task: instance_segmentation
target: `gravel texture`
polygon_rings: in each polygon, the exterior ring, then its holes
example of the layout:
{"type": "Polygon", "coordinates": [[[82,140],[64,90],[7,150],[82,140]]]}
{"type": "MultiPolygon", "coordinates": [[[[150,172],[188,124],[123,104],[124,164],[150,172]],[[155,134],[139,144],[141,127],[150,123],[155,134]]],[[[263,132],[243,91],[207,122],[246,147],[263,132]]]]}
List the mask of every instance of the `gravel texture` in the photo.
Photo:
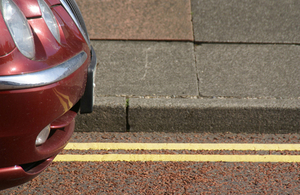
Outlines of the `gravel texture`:
{"type": "Polygon", "coordinates": [[[187,162],[181,162],[177,163],[169,162],[93,162],[85,163],[72,162],[68,163],[54,163],[45,172],[30,183],[4,191],[3,194],[103,194],[234,194],[300,194],[300,163],[226,163],[218,162],[214,163],[202,162],[197,163],[187,162]]]}
{"type": "Polygon", "coordinates": [[[110,142],[133,143],[148,143],[187,143],[300,143],[300,134],[247,134],[225,133],[166,133],[160,132],[146,133],[142,132],[136,133],[132,133],[128,132],[124,133],[113,133],[109,132],[105,133],[93,132],[76,132],[71,139],[70,142],[110,142]]]}
{"type": "MultiPolygon", "coordinates": [[[[237,163],[215,162],[119,162],[54,162],[40,175],[28,183],[2,191],[0,194],[119,194],[300,194],[300,163],[257,163],[243,162],[237,163]]],[[[180,134],[166,133],[74,133],[71,142],[118,142],[133,143],[137,142],[168,143],[299,143],[300,134],[281,134],[277,135],[267,134],[244,134],[222,133],[217,134],[207,133],[203,134],[191,133],[180,134]]],[[[206,151],[202,150],[196,151],[181,150],[177,151],[169,150],[155,150],[151,151],[145,150],[99,150],[95,151],[89,150],[64,150],[61,154],[107,154],[112,153],[125,154],[129,153],[134,154],[225,154],[240,155],[247,154],[266,155],[270,154],[277,155],[299,155],[299,151],[206,151]]]]}

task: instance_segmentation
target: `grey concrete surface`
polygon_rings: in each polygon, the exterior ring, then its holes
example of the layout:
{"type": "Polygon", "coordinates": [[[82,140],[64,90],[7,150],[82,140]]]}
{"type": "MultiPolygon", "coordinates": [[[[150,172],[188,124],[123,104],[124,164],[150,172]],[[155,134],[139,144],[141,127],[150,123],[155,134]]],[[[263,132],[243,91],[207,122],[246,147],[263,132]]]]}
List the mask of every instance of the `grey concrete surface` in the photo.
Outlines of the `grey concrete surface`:
{"type": "Polygon", "coordinates": [[[193,21],[194,33],[195,41],[200,42],[222,42],[267,43],[300,43],[300,19],[300,1],[296,0],[226,0],[191,0],[192,5],[193,21]]]}
{"type": "Polygon", "coordinates": [[[200,132],[247,132],[276,133],[299,132],[300,103],[298,86],[300,85],[298,77],[300,70],[298,65],[300,53],[299,46],[289,45],[231,44],[205,44],[197,45],[181,42],[93,41],[93,45],[96,51],[98,60],[96,83],[96,103],[94,113],[86,115],[78,115],[76,131],[133,131],[200,132]],[[126,99],[130,100],[126,106],[126,99]]]}
{"type": "Polygon", "coordinates": [[[232,44],[203,44],[195,47],[196,63],[199,80],[199,88],[200,94],[204,96],[249,97],[265,97],[288,98],[296,98],[300,97],[300,81],[299,77],[300,73],[300,68],[299,64],[300,60],[300,47],[293,45],[284,45],[232,44]]]}
{"type": "MultiPolygon", "coordinates": [[[[185,4],[184,15],[188,15],[186,9],[191,5],[191,10],[194,40],[188,41],[161,39],[164,35],[157,33],[155,42],[151,36],[145,36],[141,41],[120,40],[132,39],[125,36],[129,32],[125,32],[119,29],[114,29],[125,37],[114,41],[96,40],[91,41],[98,59],[96,82],[96,103],[92,114],[77,116],[77,131],[131,131],[203,132],[291,133],[299,133],[300,105],[300,65],[300,32],[300,0],[284,0],[280,1],[272,0],[191,0],[189,1],[168,1],[168,6],[180,8],[181,4],[185,4]]],[[[118,20],[106,18],[107,25],[113,25],[118,28],[118,20]],[[113,24],[108,23],[113,20],[113,24]]],[[[163,0],[159,0],[146,5],[153,6],[163,6],[163,0]]],[[[133,25],[144,23],[135,19],[131,21],[125,21],[133,25]]],[[[178,12],[177,19],[184,13],[178,9],[170,11],[174,14],[178,12]]],[[[181,28],[172,28],[175,34],[183,33],[181,28]]],[[[97,28],[93,35],[101,34],[101,28],[97,28]]],[[[166,23],[178,24],[169,18],[166,23]]],[[[136,10],[129,6],[131,1],[126,1],[131,10],[136,10]]],[[[153,16],[158,22],[161,17],[153,16]]],[[[191,32],[192,28],[186,28],[187,32],[191,32]]],[[[188,16],[184,19],[189,23],[188,16]]]]}
{"type": "Polygon", "coordinates": [[[93,41],[92,44],[95,49],[99,64],[97,68],[96,94],[107,95],[197,95],[197,79],[195,69],[194,52],[194,47],[192,43],[182,42],[163,42],[121,41],[93,41]]]}
{"type": "Polygon", "coordinates": [[[126,132],[126,98],[120,97],[96,97],[95,102],[92,113],[88,114],[79,114],[76,119],[75,131],[80,132],[96,131],[99,132],[126,132]]]}
{"type": "Polygon", "coordinates": [[[253,133],[284,133],[299,132],[300,110],[300,100],[253,99],[160,99],[156,98],[152,99],[145,99],[131,98],[130,103],[129,115],[130,132],[151,132],[155,131],[166,132],[231,132],[238,133],[242,132],[253,133]]]}

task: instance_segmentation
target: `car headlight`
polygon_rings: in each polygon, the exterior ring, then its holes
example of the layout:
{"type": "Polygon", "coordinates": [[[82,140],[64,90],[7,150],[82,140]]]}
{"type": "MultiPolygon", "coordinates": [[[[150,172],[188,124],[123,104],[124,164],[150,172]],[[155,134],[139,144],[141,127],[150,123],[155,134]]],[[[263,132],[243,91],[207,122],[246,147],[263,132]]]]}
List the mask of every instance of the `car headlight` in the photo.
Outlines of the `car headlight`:
{"type": "Polygon", "coordinates": [[[60,0],[61,3],[73,20],[76,25],[83,36],[86,42],[91,49],[91,47],[90,40],[88,35],[86,27],[82,16],[77,4],[76,4],[75,0],[60,0]]]}
{"type": "Polygon", "coordinates": [[[45,22],[52,34],[59,43],[60,43],[60,37],[59,28],[57,23],[55,17],[52,12],[48,5],[43,1],[45,0],[38,0],[38,4],[39,4],[42,15],[43,18],[45,22]]]}
{"type": "Polygon", "coordinates": [[[1,4],[0,5],[2,14],[7,27],[17,47],[21,53],[25,56],[30,59],[34,58],[35,52],[34,39],[29,25],[24,15],[15,3],[11,0],[1,0],[1,4]]]}

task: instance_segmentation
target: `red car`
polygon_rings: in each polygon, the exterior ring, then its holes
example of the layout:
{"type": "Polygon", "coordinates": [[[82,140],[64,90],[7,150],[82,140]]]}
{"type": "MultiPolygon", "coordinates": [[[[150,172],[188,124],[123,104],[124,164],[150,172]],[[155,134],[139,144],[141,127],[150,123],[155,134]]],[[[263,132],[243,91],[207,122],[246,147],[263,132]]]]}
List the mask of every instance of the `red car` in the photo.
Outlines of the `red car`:
{"type": "Polygon", "coordinates": [[[96,61],[96,57],[90,43],[85,25],[75,0],[0,0],[0,33],[1,37],[0,42],[0,190],[21,184],[32,179],[44,170],[64,147],[70,138],[74,129],[74,119],[78,111],[91,113],[93,104],[93,84],[96,61]]]}

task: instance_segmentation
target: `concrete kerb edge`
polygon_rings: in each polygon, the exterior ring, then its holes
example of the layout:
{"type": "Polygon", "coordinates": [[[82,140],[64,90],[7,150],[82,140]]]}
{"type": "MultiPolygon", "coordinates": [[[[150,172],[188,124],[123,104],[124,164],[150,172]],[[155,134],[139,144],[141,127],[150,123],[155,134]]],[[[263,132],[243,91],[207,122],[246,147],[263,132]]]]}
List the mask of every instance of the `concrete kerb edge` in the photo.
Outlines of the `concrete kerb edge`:
{"type": "Polygon", "coordinates": [[[124,132],[128,131],[133,132],[222,132],[245,133],[298,133],[300,129],[299,125],[300,117],[300,99],[202,99],[168,98],[132,98],[120,97],[103,97],[98,99],[98,103],[94,107],[94,112],[86,115],[79,115],[76,120],[76,131],[86,132],[90,131],[107,132],[124,132]]]}
{"type": "Polygon", "coordinates": [[[126,97],[95,97],[95,103],[93,107],[93,112],[88,114],[79,114],[76,118],[76,122],[75,131],[78,132],[126,132],[126,97]]]}

